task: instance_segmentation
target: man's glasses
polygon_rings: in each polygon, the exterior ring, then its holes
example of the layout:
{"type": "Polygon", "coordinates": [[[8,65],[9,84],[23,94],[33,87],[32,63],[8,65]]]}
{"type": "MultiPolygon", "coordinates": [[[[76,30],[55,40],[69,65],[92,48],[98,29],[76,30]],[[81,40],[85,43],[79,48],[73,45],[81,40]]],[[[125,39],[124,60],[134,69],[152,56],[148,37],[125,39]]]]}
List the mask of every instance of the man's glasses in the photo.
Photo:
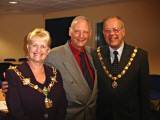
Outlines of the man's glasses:
{"type": "Polygon", "coordinates": [[[112,28],[110,29],[105,29],[103,30],[107,33],[115,32],[113,33],[119,33],[120,32],[122,28],[112,28]]]}

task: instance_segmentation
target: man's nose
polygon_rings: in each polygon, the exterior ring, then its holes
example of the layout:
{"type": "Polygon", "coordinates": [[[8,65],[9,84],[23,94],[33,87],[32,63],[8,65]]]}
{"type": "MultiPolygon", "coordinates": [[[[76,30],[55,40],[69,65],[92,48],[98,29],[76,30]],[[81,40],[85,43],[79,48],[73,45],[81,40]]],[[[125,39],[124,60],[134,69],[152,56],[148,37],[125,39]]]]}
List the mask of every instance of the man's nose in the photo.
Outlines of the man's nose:
{"type": "Polygon", "coordinates": [[[110,32],[110,34],[114,34],[115,33],[113,29],[111,29],[110,32]]]}
{"type": "Polygon", "coordinates": [[[80,37],[84,37],[84,33],[82,32],[80,32],[80,37]]]}

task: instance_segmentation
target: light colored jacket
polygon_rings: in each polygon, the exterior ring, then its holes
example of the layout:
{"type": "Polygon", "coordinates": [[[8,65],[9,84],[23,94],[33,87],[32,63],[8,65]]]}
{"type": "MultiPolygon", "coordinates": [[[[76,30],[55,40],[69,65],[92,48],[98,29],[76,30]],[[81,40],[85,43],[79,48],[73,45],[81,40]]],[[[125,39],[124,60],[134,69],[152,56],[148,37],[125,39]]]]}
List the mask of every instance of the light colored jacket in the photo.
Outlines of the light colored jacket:
{"type": "Polygon", "coordinates": [[[47,60],[46,58],[46,63],[52,66],[52,65],[56,67],[60,72],[62,76],[64,88],[65,90],[68,102],[67,115],[66,120],[95,120],[96,111],[96,107],[97,89],[97,76],[96,71],[94,67],[93,62],[91,55],[91,48],[87,47],[84,49],[86,49],[86,53],[95,72],[94,88],[92,90],[89,88],[87,83],[76,60],[69,46],[68,41],[66,44],[52,49],[48,56],[47,60]]]}

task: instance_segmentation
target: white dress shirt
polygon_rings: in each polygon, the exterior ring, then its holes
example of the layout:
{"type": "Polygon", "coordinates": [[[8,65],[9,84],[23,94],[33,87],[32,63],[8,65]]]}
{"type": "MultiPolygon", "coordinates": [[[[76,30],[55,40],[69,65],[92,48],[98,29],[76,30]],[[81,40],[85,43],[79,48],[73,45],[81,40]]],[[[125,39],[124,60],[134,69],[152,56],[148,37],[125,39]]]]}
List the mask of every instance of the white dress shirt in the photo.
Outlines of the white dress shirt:
{"type": "Polygon", "coordinates": [[[120,61],[122,53],[124,47],[124,43],[117,49],[116,50],[110,47],[109,46],[110,53],[110,57],[111,63],[113,63],[114,57],[115,57],[113,53],[115,51],[119,52],[118,53],[117,57],[118,55],[118,61],[120,61]]]}

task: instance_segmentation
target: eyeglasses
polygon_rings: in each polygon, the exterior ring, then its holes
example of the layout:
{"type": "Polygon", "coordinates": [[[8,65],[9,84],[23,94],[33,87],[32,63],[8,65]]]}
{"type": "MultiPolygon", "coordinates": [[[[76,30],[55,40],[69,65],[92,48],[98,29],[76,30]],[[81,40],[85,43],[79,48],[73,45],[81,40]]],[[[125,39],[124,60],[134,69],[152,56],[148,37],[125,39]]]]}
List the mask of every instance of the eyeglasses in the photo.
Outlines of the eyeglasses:
{"type": "Polygon", "coordinates": [[[103,30],[107,33],[115,32],[113,33],[119,33],[120,32],[122,28],[111,28],[109,29],[105,29],[103,30]]]}

